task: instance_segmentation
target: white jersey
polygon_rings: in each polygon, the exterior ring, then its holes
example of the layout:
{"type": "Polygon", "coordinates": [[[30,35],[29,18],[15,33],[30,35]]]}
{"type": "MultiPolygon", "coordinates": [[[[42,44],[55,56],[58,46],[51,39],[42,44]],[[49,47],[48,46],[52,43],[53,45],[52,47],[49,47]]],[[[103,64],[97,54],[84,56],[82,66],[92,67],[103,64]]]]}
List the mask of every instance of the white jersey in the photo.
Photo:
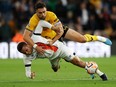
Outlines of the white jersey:
{"type": "Polygon", "coordinates": [[[24,59],[25,66],[27,64],[31,64],[31,61],[38,58],[43,58],[41,59],[46,58],[47,58],[51,61],[58,58],[63,58],[68,61],[70,61],[74,56],[72,51],[61,42],[60,41],[56,41],[53,46],[50,47],[53,47],[54,45],[55,49],[55,50],[47,48],[45,47],[48,45],[44,44],[43,48],[45,51],[44,55],[41,55],[38,53],[37,52],[34,48],[33,51],[31,55],[24,55],[25,58],[24,59]]]}

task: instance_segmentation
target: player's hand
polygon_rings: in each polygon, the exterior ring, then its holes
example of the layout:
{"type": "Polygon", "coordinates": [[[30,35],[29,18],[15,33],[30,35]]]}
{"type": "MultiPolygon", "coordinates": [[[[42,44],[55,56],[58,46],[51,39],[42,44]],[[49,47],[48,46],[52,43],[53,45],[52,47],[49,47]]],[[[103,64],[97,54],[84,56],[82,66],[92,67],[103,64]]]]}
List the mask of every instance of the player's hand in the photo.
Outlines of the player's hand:
{"type": "Polygon", "coordinates": [[[55,31],[58,30],[59,30],[60,27],[56,25],[53,25],[51,29],[55,31]]]}
{"type": "Polygon", "coordinates": [[[54,31],[58,34],[59,34],[63,32],[63,30],[60,26],[57,30],[54,31]]]}
{"type": "Polygon", "coordinates": [[[31,79],[34,79],[35,77],[35,72],[31,72],[31,79]]]}
{"type": "Polygon", "coordinates": [[[40,55],[44,55],[44,51],[45,52],[43,48],[42,50],[42,47],[37,46],[36,49],[37,51],[40,55]]]}
{"type": "Polygon", "coordinates": [[[49,46],[53,45],[53,41],[50,39],[48,39],[47,43],[48,41],[48,45],[51,45],[49,46]]]}

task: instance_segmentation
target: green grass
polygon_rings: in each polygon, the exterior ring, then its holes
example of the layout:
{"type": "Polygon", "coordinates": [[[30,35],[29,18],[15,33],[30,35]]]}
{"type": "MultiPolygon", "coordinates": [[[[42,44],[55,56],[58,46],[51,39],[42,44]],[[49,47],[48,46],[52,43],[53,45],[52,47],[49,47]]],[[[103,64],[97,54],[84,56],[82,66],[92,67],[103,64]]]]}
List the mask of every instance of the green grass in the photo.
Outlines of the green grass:
{"type": "Polygon", "coordinates": [[[63,60],[60,61],[60,65],[61,67],[58,72],[53,72],[50,65],[49,61],[46,59],[42,59],[34,60],[32,66],[32,70],[36,72],[36,78],[32,80],[33,79],[30,79],[26,78],[25,73],[24,65],[23,64],[23,60],[21,59],[12,59],[0,60],[0,87],[116,87],[116,56],[112,56],[111,58],[83,58],[82,60],[86,61],[90,61],[91,60],[97,62],[99,66],[100,70],[101,70],[107,74],[109,80],[107,81],[102,81],[96,74],[96,78],[92,80],[88,74],[87,74],[85,70],[71,64],[66,62],[63,60]]]}

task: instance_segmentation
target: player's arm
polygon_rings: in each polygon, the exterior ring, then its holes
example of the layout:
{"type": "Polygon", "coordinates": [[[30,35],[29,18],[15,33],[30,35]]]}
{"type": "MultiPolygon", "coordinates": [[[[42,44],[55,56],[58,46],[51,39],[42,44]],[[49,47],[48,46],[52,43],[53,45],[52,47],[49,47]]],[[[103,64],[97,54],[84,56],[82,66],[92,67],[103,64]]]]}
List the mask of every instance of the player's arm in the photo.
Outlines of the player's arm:
{"type": "Polygon", "coordinates": [[[23,38],[29,45],[33,47],[34,43],[32,39],[31,40],[32,31],[27,29],[24,30],[23,38]]]}
{"type": "Polygon", "coordinates": [[[32,39],[31,40],[31,36],[36,26],[37,26],[38,20],[36,20],[36,15],[34,14],[30,19],[28,25],[27,25],[25,30],[24,31],[23,37],[24,41],[25,41],[31,46],[35,49],[36,49],[38,53],[43,54],[44,54],[44,50],[40,47],[39,47],[35,44],[34,43],[32,39]]]}
{"type": "Polygon", "coordinates": [[[53,26],[54,27],[56,28],[56,30],[55,29],[57,35],[53,38],[53,40],[52,40],[52,45],[56,40],[58,40],[63,34],[64,33],[64,30],[63,30],[62,23],[60,21],[58,22],[53,26]],[[57,29],[57,28],[59,28],[57,29]]]}
{"type": "Polygon", "coordinates": [[[58,30],[59,30],[59,26],[55,26],[44,20],[40,20],[39,23],[41,27],[46,27],[55,31],[58,30]]]}
{"type": "Polygon", "coordinates": [[[25,71],[26,77],[31,78],[29,79],[34,79],[35,76],[35,72],[32,72],[31,69],[32,60],[30,60],[27,58],[24,59],[25,71]]]}
{"type": "Polygon", "coordinates": [[[55,36],[53,40],[50,41],[50,43],[51,45],[61,37],[64,32],[63,29],[61,22],[58,22],[54,25],[51,24],[46,21],[42,20],[39,21],[41,22],[39,22],[42,27],[46,27],[55,31],[57,35],[55,36]]]}
{"type": "Polygon", "coordinates": [[[57,34],[53,40],[52,41],[53,43],[57,40],[62,36],[64,32],[62,24],[58,18],[57,18],[56,14],[52,12],[51,15],[51,22],[52,22],[54,26],[53,27],[57,28],[53,30],[55,30],[57,34]]]}
{"type": "Polygon", "coordinates": [[[27,29],[26,28],[23,35],[23,39],[31,46],[37,50],[37,52],[43,55],[44,54],[44,50],[40,47],[35,44],[31,38],[32,33],[33,32],[27,29]]]}

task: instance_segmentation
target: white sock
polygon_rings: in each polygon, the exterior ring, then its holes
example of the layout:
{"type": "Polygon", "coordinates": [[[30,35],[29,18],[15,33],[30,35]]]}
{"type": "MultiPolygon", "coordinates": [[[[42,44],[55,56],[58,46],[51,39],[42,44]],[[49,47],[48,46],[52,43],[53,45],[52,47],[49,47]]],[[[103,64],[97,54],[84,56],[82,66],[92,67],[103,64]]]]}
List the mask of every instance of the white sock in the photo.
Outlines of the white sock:
{"type": "Polygon", "coordinates": [[[98,68],[96,71],[96,75],[97,74],[100,76],[104,74],[105,73],[101,72],[98,68]]]}
{"type": "Polygon", "coordinates": [[[106,38],[101,36],[97,36],[98,40],[102,42],[105,42],[106,40],[106,38]]]}

